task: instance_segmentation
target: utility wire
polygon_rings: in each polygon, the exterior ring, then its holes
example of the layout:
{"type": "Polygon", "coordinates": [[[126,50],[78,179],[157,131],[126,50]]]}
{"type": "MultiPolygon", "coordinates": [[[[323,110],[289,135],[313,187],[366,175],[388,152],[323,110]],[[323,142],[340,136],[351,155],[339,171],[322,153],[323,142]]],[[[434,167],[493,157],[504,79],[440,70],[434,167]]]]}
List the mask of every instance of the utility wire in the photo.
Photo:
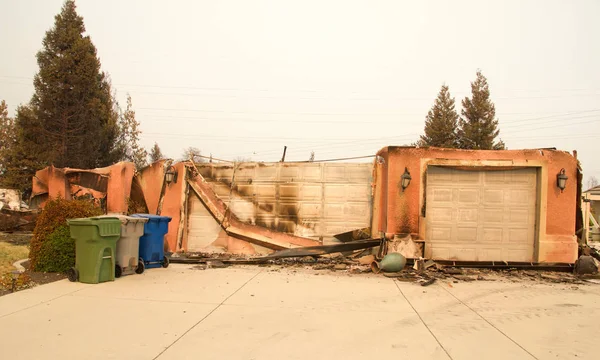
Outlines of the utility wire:
{"type": "MultiPolygon", "coordinates": [[[[272,89],[254,89],[232,88],[206,87],[176,86],[137,84],[119,84],[117,83],[113,86],[167,89],[183,89],[199,91],[235,91],[258,92],[266,92],[275,91],[279,93],[284,92],[314,93],[325,92],[321,90],[310,90],[302,89],[294,90],[272,89]]],[[[595,93],[585,94],[575,94],[548,96],[509,96],[507,97],[497,96],[493,98],[500,100],[531,99],[542,99],[557,98],[577,96],[600,96],[600,90],[594,89],[560,89],[558,90],[550,90],[550,92],[569,91],[592,91],[595,93]]],[[[131,93],[158,95],[198,96],[215,97],[230,97],[234,98],[239,97],[250,97],[246,95],[207,94],[189,93],[165,92],[155,92],[132,90],[127,91],[131,93]]],[[[366,98],[364,97],[331,97],[326,99],[339,99],[375,101],[384,99],[389,100],[410,100],[414,101],[423,100],[432,100],[432,97],[409,97],[383,96],[379,96],[366,98]]],[[[249,96],[257,98],[266,98],[283,99],[287,98],[304,100],[309,99],[323,99],[323,97],[297,97],[265,96],[262,95],[258,96],[249,96]]],[[[2,78],[29,80],[34,80],[30,77],[10,76],[0,76],[2,78]]],[[[535,90],[523,90],[522,92],[548,91],[547,89],[541,90],[533,89],[535,90]]],[[[453,94],[459,94],[467,96],[471,93],[456,92],[453,94]]],[[[348,92],[356,94],[363,94],[366,92],[348,92]]],[[[18,84],[22,86],[27,84],[18,84]]]]}
{"type": "MultiPolygon", "coordinates": [[[[258,137],[249,135],[247,136],[237,137],[225,135],[193,134],[185,133],[144,132],[144,134],[160,137],[170,137],[187,138],[200,137],[206,139],[241,140],[239,141],[249,140],[272,141],[280,142],[290,140],[317,141],[339,140],[343,143],[350,143],[370,141],[390,139],[396,139],[402,136],[406,137],[410,135],[393,136],[372,138],[364,138],[344,139],[340,138],[334,139],[330,138],[312,139],[304,137],[279,137],[275,138],[271,137],[258,137]]],[[[525,129],[527,131],[558,127],[570,126],[574,125],[598,122],[600,123],[600,116],[593,115],[594,119],[583,121],[569,121],[582,118],[585,119],[591,116],[586,116],[567,119],[559,119],[554,121],[550,121],[550,123],[562,122],[567,121],[566,123],[560,124],[553,126],[547,126],[525,129]]],[[[510,126],[507,128],[512,129],[539,125],[537,124],[522,124],[524,125],[510,126]]],[[[517,131],[502,132],[502,127],[500,136],[508,134],[514,133],[517,131]]],[[[411,134],[414,136],[419,136],[419,134],[411,134]]]]}
{"type": "MultiPolygon", "coordinates": [[[[398,119],[392,119],[388,121],[358,120],[349,120],[345,119],[337,120],[321,120],[291,119],[284,119],[280,118],[274,119],[267,119],[228,117],[190,117],[163,115],[155,115],[139,115],[138,118],[145,121],[168,122],[174,122],[167,119],[182,119],[185,121],[208,121],[213,120],[231,122],[258,122],[281,123],[314,123],[318,124],[322,123],[341,124],[339,125],[350,124],[371,124],[374,122],[381,124],[394,124],[398,123],[398,119]]],[[[561,117],[576,114],[583,114],[593,112],[600,112],[600,108],[593,110],[589,110],[552,115],[541,117],[523,119],[508,121],[501,121],[502,128],[505,128],[504,124],[520,124],[528,122],[537,122],[557,117],[561,117]]],[[[372,116],[370,115],[356,114],[352,116],[372,116]]],[[[597,115],[591,115],[587,117],[596,116],[597,115]]],[[[559,119],[558,121],[563,121],[559,119]]]]}

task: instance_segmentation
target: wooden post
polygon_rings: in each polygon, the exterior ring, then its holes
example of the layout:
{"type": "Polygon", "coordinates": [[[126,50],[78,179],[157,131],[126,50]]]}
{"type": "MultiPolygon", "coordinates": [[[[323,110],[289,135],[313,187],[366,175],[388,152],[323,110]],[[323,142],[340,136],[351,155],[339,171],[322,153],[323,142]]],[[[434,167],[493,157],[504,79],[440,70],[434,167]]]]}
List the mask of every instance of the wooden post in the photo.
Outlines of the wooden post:
{"type": "Polygon", "coordinates": [[[286,161],[285,160],[286,153],[287,147],[288,146],[284,146],[283,155],[281,161],[282,162],[286,161]]]}
{"type": "Polygon", "coordinates": [[[583,204],[582,208],[583,212],[583,223],[582,240],[582,244],[587,244],[589,237],[590,207],[590,201],[588,198],[587,194],[585,194],[582,200],[583,204]]]}

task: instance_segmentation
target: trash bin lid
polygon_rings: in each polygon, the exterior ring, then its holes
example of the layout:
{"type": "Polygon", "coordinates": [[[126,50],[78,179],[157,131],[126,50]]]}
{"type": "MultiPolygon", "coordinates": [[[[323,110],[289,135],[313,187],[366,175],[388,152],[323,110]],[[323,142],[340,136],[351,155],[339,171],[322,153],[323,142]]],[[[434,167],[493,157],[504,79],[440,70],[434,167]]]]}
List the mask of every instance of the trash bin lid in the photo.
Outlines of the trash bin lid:
{"type": "Polygon", "coordinates": [[[156,215],[150,214],[133,214],[132,217],[144,218],[149,220],[152,221],[158,222],[159,221],[164,221],[169,222],[173,219],[171,217],[165,216],[156,215]]]}
{"type": "Polygon", "coordinates": [[[66,219],[69,226],[75,225],[82,226],[94,226],[98,227],[99,232],[100,236],[120,236],[120,231],[121,221],[118,217],[112,216],[99,216],[95,217],[84,218],[70,219],[66,219]]]}
{"type": "Polygon", "coordinates": [[[71,225],[71,224],[76,225],[95,225],[100,221],[120,221],[119,217],[113,216],[109,216],[103,215],[105,216],[99,216],[84,218],[67,219],[68,224],[71,225]]]}
{"type": "Polygon", "coordinates": [[[119,214],[110,214],[106,215],[101,215],[93,218],[105,219],[108,218],[115,218],[121,221],[122,224],[125,225],[131,222],[134,223],[145,223],[149,220],[147,218],[135,217],[119,214]]]}

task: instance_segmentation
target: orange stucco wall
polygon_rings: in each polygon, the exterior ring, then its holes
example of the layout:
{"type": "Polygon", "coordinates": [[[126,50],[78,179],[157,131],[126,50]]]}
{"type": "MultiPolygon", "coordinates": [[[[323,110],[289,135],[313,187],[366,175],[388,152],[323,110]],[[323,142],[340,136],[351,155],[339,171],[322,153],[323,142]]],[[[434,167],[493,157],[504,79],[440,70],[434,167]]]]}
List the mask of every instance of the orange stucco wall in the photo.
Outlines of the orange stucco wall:
{"type": "MultiPolygon", "coordinates": [[[[132,181],[135,171],[135,167],[133,163],[121,162],[108,167],[88,170],[65,168],[57,168],[50,166],[38,171],[33,179],[32,196],[47,194],[49,199],[60,197],[68,200],[72,198],[72,193],[80,190],[78,194],[80,196],[87,192],[97,199],[107,197],[107,212],[112,213],[127,213],[132,181]],[[75,174],[77,173],[89,173],[106,176],[108,176],[108,180],[106,193],[84,188],[75,183],[71,184],[66,174],[75,174]]],[[[44,203],[39,204],[42,208],[44,203]]]]}
{"type": "MultiPolygon", "coordinates": [[[[68,192],[69,186],[63,169],[50,166],[37,171],[33,179],[32,186],[32,195],[46,194],[47,192],[49,198],[55,198],[60,197],[64,199],[71,199],[71,194],[69,190],[68,192]]],[[[43,207],[43,203],[39,205],[43,207]]]]}
{"type": "Polygon", "coordinates": [[[135,167],[133,163],[127,162],[121,162],[109,167],[110,170],[109,175],[107,193],[107,211],[110,213],[114,213],[127,214],[128,210],[128,201],[130,196],[132,181],[135,171],[135,167]]]}
{"type": "Polygon", "coordinates": [[[423,234],[421,222],[426,221],[421,216],[421,207],[426,178],[424,173],[429,162],[434,163],[441,160],[459,160],[462,166],[481,166],[483,162],[491,163],[495,161],[512,162],[520,166],[531,161],[532,166],[544,167],[547,178],[541,180],[547,184],[547,196],[545,202],[545,235],[537,240],[538,262],[560,262],[573,263],[577,255],[577,243],[575,235],[577,184],[577,159],[570,154],[562,151],[545,150],[516,150],[494,151],[401,147],[385,147],[377,153],[385,160],[383,179],[379,182],[384,188],[373,201],[383,204],[380,214],[383,218],[374,224],[374,229],[385,232],[389,236],[399,233],[423,234]],[[564,167],[568,179],[566,188],[562,194],[556,183],[557,173],[564,167]],[[403,193],[399,184],[406,167],[410,173],[412,179],[408,188],[403,193]]]}
{"type": "Polygon", "coordinates": [[[140,185],[143,190],[144,197],[149,214],[157,214],[159,204],[164,180],[164,175],[165,171],[164,160],[161,160],[150,165],[137,174],[137,178],[140,185]]]}
{"type": "MultiPolygon", "coordinates": [[[[180,226],[181,217],[185,201],[186,175],[186,170],[185,163],[181,162],[173,165],[173,166],[178,174],[177,182],[173,182],[167,185],[166,184],[162,205],[159,215],[172,217],[172,219],[169,225],[169,230],[166,236],[167,251],[178,251],[180,249],[177,243],[177,237],[180,226]]],[[[146,189],[143,190],[146,194],[146,189]]]]}

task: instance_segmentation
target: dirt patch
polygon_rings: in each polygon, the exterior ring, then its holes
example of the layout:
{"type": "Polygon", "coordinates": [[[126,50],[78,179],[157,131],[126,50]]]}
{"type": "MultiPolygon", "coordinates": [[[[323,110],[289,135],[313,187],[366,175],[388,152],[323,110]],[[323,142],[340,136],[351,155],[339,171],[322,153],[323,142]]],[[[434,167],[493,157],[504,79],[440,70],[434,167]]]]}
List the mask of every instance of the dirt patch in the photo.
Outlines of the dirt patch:
{"type": "MultiPolygon", "coordinates": [[[[66,275],[62,273],[51,273],[37,272],[31,271],[29,260],[21,265],[25,268],[25,272],[20,275],[19,280],[19,287],[17,291],[26,289],[34,286],[41,285],[61,280],[66,278],[66,275]]],[[[11,293],[10,289],[4,289],[0,286],[0,296],[2,296],[11,293]]]]}
{"type": "Polygon", "coordinates": [[[27,270],[25,272],[31,279],[36,285],[41,285],[53,282],[64,279],[67,277],[64,273],[56,273],[48,272],[50,273],[40,272],[34,272],[30,270],[30,262],[28,261],[21,265],[27,270]]]}
{"type": "Polygon", "coordinates": [[[33,235],[32,232],[0,232],[0,242],[4,242],[15,245],[29,245],[30,242],[33,235]]]}

